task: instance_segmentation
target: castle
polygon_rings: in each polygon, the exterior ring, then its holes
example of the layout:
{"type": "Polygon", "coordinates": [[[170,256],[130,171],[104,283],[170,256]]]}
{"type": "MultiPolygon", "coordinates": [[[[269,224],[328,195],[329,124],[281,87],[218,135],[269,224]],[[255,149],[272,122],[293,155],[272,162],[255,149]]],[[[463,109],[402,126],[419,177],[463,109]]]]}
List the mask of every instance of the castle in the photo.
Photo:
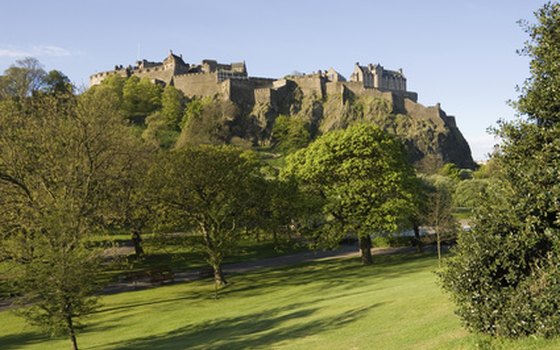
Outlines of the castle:
{"type": "MultiPolygon", "coordinates": [[[[332,68],[308,74],[294,74],[278,79],[254,77],[248,75],[245,62],[225,64],[207,58],[198,64],[186,63],[181,56],[171,52],[162,62],[138,61],[134,67],[115,66],[114,70],[93,74],[90,78],[90,86],[98,85],[105,79],[113,75],[128,77],[133,76],[150,79],[154,84],[171,85],[180,90],[189,98],[198,97],[217,96],[236,104],[241,115],[249,116],[256,127],[246,128],[242,118],[230,137],[252,139],[253,145],[269,137],[276,117],[281,114],[293,114],[292,108],[303,100],[319,102],[320,108],[312,110],[313,127],[318,127],[325,116],[323,108],[326,102],[331,106],[339,104],[343,111],[348,102],[359,96],[369,96],[386,100],[394,115],[404,115],[412,117],[426,129],[426,137],[436,137],[435,146],[421,145],[412,156],[413,160],[418,160],[428,154],[441,153],[443,161],[455,163],[462,167],[470,168],[474,166],[468,145],[457,127],[454,117],[446,114],[441,108],[439,103],[434,106],[424,106],[417,102],[418,94],[407,90],[407,81],[401,69],[395,71],[386,69],[379,64],[361,65],[357,62],[348,80],[332,68]]],[[[324,125],[326,130],[333,126],[324,125]]]]}
{"type": "Polygon", "coordinates": [[[289,76],[279,79],[252,77],[248,75],[245,62],[223,64],[213,60],[205,59],[199,64],[186,64],[181,55],[177,55],[170,51],[169,55],[162,62],[138,61],[134,67],[115,66],[114,70],[97,73],[90,76],[90,86],[99,84],[106,78],[114,74],[125,77],[136,76],[140,78],[146,77],[156,83],[173,86],[180,90],[188,97],[220,96],[233,102],[242,107],[263,103],[275,106],[296,87],[300,89],[304,96],[314,96],[322,100],[333,95],[341,96],[343,104],[351,95],[364,94],[385,98],[391,102],[395,113],[407,113],[407,103],[417,103],[417,94],[406,90],[406,78],[401,70],[397,71],[387,70],[379,64],[371,64],[363,66],[356,62],[353,72],[348,80],[332,68],[310,74],[301,74],[289,76]]]}

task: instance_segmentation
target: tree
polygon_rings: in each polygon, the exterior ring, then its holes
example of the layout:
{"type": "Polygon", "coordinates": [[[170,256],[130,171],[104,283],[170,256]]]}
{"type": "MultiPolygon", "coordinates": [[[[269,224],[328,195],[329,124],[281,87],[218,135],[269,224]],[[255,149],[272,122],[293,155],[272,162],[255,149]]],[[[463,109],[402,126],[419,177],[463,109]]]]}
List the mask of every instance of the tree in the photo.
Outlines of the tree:
{"type": "Polygon", "coordinates": [[[4,76],[0,76],[0,98],[7,98],[9,97],[22,99],[31,95],[42,88],[44,84],[46,73],[38,60],[30,57],[15,61],[17,62],[4,71],[4,76]]]}
{"type": "Polygon", "coordinates": [[[162,95],[162,109],[153,113],[147,118],[145,122],[147,126],[142,135],[144,139],[153,144],[166,149],[170,148],[175,144],[180,132],[180,125],[183,115],[185,100],[183,93],[172,86],[169,85],[164,88],[162,95]]]}
{"type": "Polygon", "coordinates": [[[103,232],[105,228],[119,220],[118,194],[130,172],[134,171],[135,152],[141,152],[139,147],[134,146],[128,130],[122,123],[122,118],[115,108],[113,95],[99,91],[61,102],[54,96],[43,95],[29,101],[4,101],[0,106],[0,210],[2,217],[0,224],[0,260],[8,266],[8,276],[18,303],[26,306],[19,311],[27,320],[54,335],[65,334],[71,340],[73,348],[77,349],[76,333],[80,328],[80,319],[95,309],[96,299],[93,294],[97,289],[96,281],[102,257],[99,250],[91,247],[91,236],[103,232]],[[22,103],[33,105],[22,108],[22,103]]]}
{"type": "Polygon", "coordinates": [[[459,182],[456,187],[455,191],[453,195],[453,201],[455,206],[459,207],[474,208],[479,207],[482,203],[486,196],[487,189],[489,185],[490,181],[486,179],[472,179],[459,182]]]}
{"type": "Polygon", "coordinates": [[[300,118],[281,115],[276,118],[272,131],[272,142],[277,149],[283,152],[287,152],[288,153],[306,146],[309,142],[311,138],[310,133],[306,126],[306,123],[300,118]]]}
{"type": "Polygon", "coordinates": [[[535,13],[537,24],[526,24],[525,28],[531,38],[522,52],[530,57],[530,75],[521,89],[521,95],[516,105],[520,113],[528,117],[509,122],[501,122],[497,131],[502,140],[494,156],[497,170],[496,182],[489,185],[488,197],[479,209],[472,232],[461,233],[453,258],[449,259],[441,275],[443,286],[450,293],[456,304],[458,313],[469,329],[498,336],[517,337],[534,334],[549,337],[558,335],[560,331],[560,205],[560,183],[558,179],[560,168],[560,96],[556,91],[560,90],[560,68],[558,64],[560,56],[560,5],[556,3],[547,3],[535,13]]]}
{"type": "Polygon", "coordinates": [[[412,195],[409,191],[415,174],[406,159],[406,152],[400,140],[384,132],[375,126],[367,124],[357,124],[347,129],[328,133],[319,138],[307,147],[287,157],[284,176],[295,176],[309,191],[317,193],[326,200],[323,210],[326,216],[324,228],[340,238],[346,234],[356,234],[359,238],[363,265],[372,264],[371,247],[371,235],[395,231],[401,222],[406,219],[406,213],[412,208],[412,195]]]}
{"type": "Polygon", "coordinates": [[[70,80],[66,75],[61,72],[57,70],[51,70],[46,75],[43,80],[43,84],[42,91],[51,94],[72,94],[74,89],[74,88],[70,80]]]}
{"type": "Polygon", "coordinates": [[[145,78],[140,79],[134,75],[126,80],[122,89],[122,93],[123,101],[122,108],[129,120],[138,123],[143,123],[146,117],[157,110],[161,107],[161,97],[163,89],[160,85],[152,83],[149,79],[145,78]]]}
{"type": "Polygon", "coordinates": [[[291,178],[287,179],[268,178],[268,179],[261,181],[261,186],[257,195],[259,202],[257,216],[261,218],[260,224],[272,235],[273,241],[276,249],[280,249],[283,245],[290,244],[301,244],[304,240],[308,243],[313,243],[313,237],[308,236],[309,230],[309,224],[321,213],[316,209],[320,208],[321,198],[313,197],[300,189],[296,181],[291,178]]]}
{"type": "Polygon", "coordinates": [[[430,180],[432,188],[429,192],[426,204],[427,210],[424,223],[432,228],[436,236],[438,263],[441,267],[441,245],[443,240],[449,238],[454,238],[458,230],[458,224],[452,213],[453,204],[452,201],[452,189],[453,187],[452,180],[442,177],[433,177],[428,179],[430,180]]]}
{"type": "Polygon", "coordinates": [[[161,112],[165,117],[167,121],[168,125],[176,130],[180,130],[179,125],[183,117],[185,105],[185,98],[182,92],[171,85],[167,85],[163,90],[161,100],[162,108],[161,112]]]}
{"type": "Polygon", "coordinates": [[[420,236],[420,226],[427,224],[430,207],[428,204],[430,200],[430,196],[433,191],[433,187],[424,177],[417,177],[412,183],[411,193],[413,193],[413,206],[409,214],[409,220],[413,230],[415,243],[417,252],[419,253],[423,251],[422,242],[420,236]]]}
{"type": "Polygon", "coordinates": [[[256,203],[255,192],[257,169],[255,162],[240,151],[230,146],[218,146],[204,145],[202,146],[188,146],[174,150],[161,156],[161,160],[151,170],[149,175],[153,201],[158,205],[160,227],[185,232],[193,230],[203,236],[204,244],[201,248],[206,254],[207,261],[213,268],[216,285],[223,285],[227,283],[222,270],[223,259],[236,245],[241,233],[248,227],[254,225],[256,218],[250,214],[255,212],[256,203]]]}

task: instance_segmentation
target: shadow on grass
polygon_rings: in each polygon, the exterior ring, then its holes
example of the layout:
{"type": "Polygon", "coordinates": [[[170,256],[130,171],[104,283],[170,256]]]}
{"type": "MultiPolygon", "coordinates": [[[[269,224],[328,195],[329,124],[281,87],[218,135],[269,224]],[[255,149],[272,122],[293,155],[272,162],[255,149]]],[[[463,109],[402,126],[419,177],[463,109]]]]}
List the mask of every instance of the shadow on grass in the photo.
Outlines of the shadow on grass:
{"type": "Polygon", "coordinates": [[[334,315],[318,318],[314,315],[320,308],[308,308],[298,309],[308,304],[293,304],[286,306],[236,317],[217,319],[180,328],[163,335],[140,338],[121,344],[114,344],[116,349],[125,350],[140,349],[218,349],[226,350],[264,348],[271,348],[275,344],[300,338],[339,328],[360,318],[370,309],[382,305],[375,304],[368,307],[350,310],[334,315]]]}
{"type": "Polygon", "coordinates": [[[44,336],[38,333],[31,332],[27,332],[23,333],[0,336],[0,349],[5,350],[19,349],[23,346],[33,344],[33,343],[42,342],[48,339],[44,336]]]}
{"type": "Polygon", "coordinates": [[[229,275],[232,285],[220,292],[221,296],[226,297],[231,294],[241,293],[245,296],[252,296],[265,293],[268,288],[276,289],[281,286],[301,286],[310,285],[319,292],[325,288],[341,288],[345,290],[350,289],[364,285],[364,281],[381,281],[398,278],[424,270],[436,264],[437,260],[430,258],[434,255],[429,253],[400,254],[379,256],[374,256],[374,264],[370,266],[362,266],[358,258],[335,259],[326,261],[310,262],[283,268],[273,268],[240,275],[229,275]],[[234,282],[238,279],[243,282],[238,285],[234,282]]]}
{"type": "Polygon", "coordinates": [[[124,304],[114,307],[102,307],[91,314],[102,313],[107,313],[126,309],[127,310],[134,308],[146,306],[151,306],[161,304],[172,303],[170,302],[189,300],[199,299],[207,295],[206,294],[200,293],[195,293],[191,292],[190,294],[183,297],[172,298],[156,300],[150,300],[152,301],[134,303],[124,304]]]}

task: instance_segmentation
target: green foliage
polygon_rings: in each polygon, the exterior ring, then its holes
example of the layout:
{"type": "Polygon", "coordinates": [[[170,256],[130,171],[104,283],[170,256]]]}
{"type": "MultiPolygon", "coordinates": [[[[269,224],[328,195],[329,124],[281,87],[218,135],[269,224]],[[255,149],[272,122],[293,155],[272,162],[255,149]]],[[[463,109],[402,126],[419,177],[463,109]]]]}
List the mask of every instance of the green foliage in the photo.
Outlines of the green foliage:
{"type": "Polygon", "coordinates": [[[474,208],[478,207],[482,204],[486,197],[486,192],[489,185],[489,181],[485,179],[473,179],[462,181],[457,184],[453,196],[453,204],[458,207],[469,208],[474,208]]]}
{"type": "Polygon", "coordinates": [[[221,271],[221,265],[224,258],[234,247],[245,229],[254,225],[257,220],[255,215],[259,182],[256,179],[256,165],[254,160],[233,147],[204,145],[206,146],[187,146],[162,155],[159,161],[152,168],[149,175],[150,181],[151,196],[158,209],[158,219],[160,231],[184,231],[196,230],[203,236],[205,245],[201,248],[207,255],[207,261],[214,269],[217,284],[226,284],[225,279],[221,271]]]}
{"type": "Polygon", "coordinates": [[[477,179],[488,179],[497,178],[499,175],[499,166],[497,163],[495,159],[489,159],[486,163],[482,165],[474,172],[473,173],[473,177],[477,179]]]}
{"type": "Polygon", "coordinates": [[[135,76],[126,79],[122,90],[123,102],[122,108],[129,120],[138,123],[142,123],[146,117],[161,107],[161,97],[163,89],[160,85],[152,83],[148,78],[143,78],[141,79],[135,76]]]}
{"type": "Polygon", "coordinates": [[[455,164],[451,163],[447,163],[439,169],[438,172],[439,175],[448,177],[449,178],[457,181],[461,180],[460,174],[460,170],[455,164]]]}
{"type": "Polygon", "coordinates": [[[537,24],[522,23],[530,37],[521,53],[531,58],[530,65],[530,76],[524,83],[520,90],[522,94],[516,104],[520,112],[539,124],[545,126],[551,126],[560,122],[560,97],[555,92],[560,84],[560,68],[558,64],[560,57],[560,45],[558,45],[558,38],[560,34],[560,4],[549,2],[536,12],[537,24]]]}
{"type": "Polygon", "coordinates": [[[15,61],[17,62],[4,71],[4,75],[0,77],[0,99],[5,98],[12,98],[23,99],[30,96],[34,93],[40,91],[45,82],[46,73],[38,60],[30,57],[15,61]]]}
{"type": "Polygon", "coordinates": [[[363,239],[384,232],[394,232],[412,206],[412,194],[408,192],[414,173],[407,161],[403,145],[400,141],[372,125],[358,124],[345,130],[327,133],[315,141],[306,148],[288,156],[283,176],[295,176],[309,191],[317,194],[325,199],[324,211],[326,221],[322,226],[325,238],[334,237],[338,240],[347,234],[354,234],[363,239]]]}
{"type": "Polygon", "coordinates": [[[145,122],[147,126],[143,132],[142,137],[147,143],[163,149],[170,149],[175,145],[176,141],[180,134],[175,125],[170,125],[168,117],[161,112],[155,112],[146,118],[145,122]]]}
{"type": "Polygon", "coordinates": [[[310,141],[310,134],[306,124],[303,120],[295,117],[281,115],[276,118],[272,131],[272,142],[275,148],[282,152],[289,153],[295,150],[305,147],[310,141]]]}
{"type": "Polygon", "coordinates": [[[560,168],[560,116],[558,94],[554,92],[560,89],[560,74],[557,57],[560,50],[558,38],[560,34],[560,5],[549,3],[536,12],[538,23],[526,27],[531,39],[524,50],[531,58],[531,77],[526,81],[518,105],[519,111],[529,117],[528,122],[522,119],[506,123],[501,123],[497,133],[503,141],[493,158],[498,170],[495,182],[488,187],[488,196],[478,211],[473,231],[460,235],[457,249],[442,274],[443,285],[451,294],[457,305],[457,311],[469,329],[498,336],[517,337],[532,335],[550,337],[559,335],[560,325],[560,305],[558,260],[560,262],[560,183],[558,179],[560,168]]]}
{"type": "Polygon", "coordinates": [[[289,249],[290,246],[295,246],[304,245],[307,240],[308,245],[313,246],[314,239],[312,227],[313,223],[320,215],[321,199],[301,191],[297,183],[293,178],[281,180],[276,178],[269,178],[261,182],[260,193],[256,196],[260,200],[259,211],[256,215],[260,217],[262,221],[260,224],[267,232],[272,234],[273,241],[277,249],[289,249]]]}
{"type": "Polygon", "coordinates": [[[41,90],[50,94],[72,94],[74,89],[73,84],[72,86],[70,79],[66,75],[61,72],[57,70],[50,70],[44,78],[44,85],[41,90]]]}
{"type": "Polygon", "coordinates": [[[164,89],[161,98],[161,106],[162,104],[161,114],[165,117],[170,129],[171,128],[178,130],[180,130],[179,124],[181,123],[184,114],[185,98],[182,92],[171,85],[167,85],[164,89]]]}
{"type": "Polygon", "coordinates": [[[430,183],[432,188],[428,195],[428,199],[425,204],[427,208],[424,224],[430,227],[434,230],[436,237],[438,255],[438,259],[441,264],[441,242],[448,240],[454,240],[459,229],[457,221],[453,215],[452,196],[454,185],[453,181],[447,177],[437,176],[433,176],[425,179],[430,183]]]}
{"type": "Polygon", "coordinates": [[[21,312],[29,321],[42,327],[52,334],[64,333],[72,339],[78,326],[77,321],[95,309],[94,291],[97,287],[94,276],[101,263],[100,251],[87,247],[90,234],[100,232],[121,220],[120,209],[121,191],[126,188],[129,175],[135,171],[134,161],[141,150],[134,142],[117,109],[114,96],[109,90],[99,90],[86,93],[77,98],[59,100],[57,96],[44,95],[16,102],[7,100],[0,104],[0,210],[3,216],[0,222],[0,260],[9,267],[7,276],[19,303],[27,306],[21,312]]]}
{"type": "Polygon", "coordinates": [[[194,98],[186,105],[182,119],[180,125],[181,130],[188,124],[191,119],[197,119],[201,118],[202,113],[204,109],[204,107],[209,105],[213,102],[212,98],[207,97],[205,98],[194,98]]]}
{"type": "Polygon", "coordinates": [[[116,74],[113,74],[102,81],[100,85],[96,86],[93,86],[90,90],[106,89],[111,91],[117,99],[117,103],[118,107],[122,109],[123,97],[123,91],[126,81],[127,83],[127,78],[121,76],[116,74]]]}

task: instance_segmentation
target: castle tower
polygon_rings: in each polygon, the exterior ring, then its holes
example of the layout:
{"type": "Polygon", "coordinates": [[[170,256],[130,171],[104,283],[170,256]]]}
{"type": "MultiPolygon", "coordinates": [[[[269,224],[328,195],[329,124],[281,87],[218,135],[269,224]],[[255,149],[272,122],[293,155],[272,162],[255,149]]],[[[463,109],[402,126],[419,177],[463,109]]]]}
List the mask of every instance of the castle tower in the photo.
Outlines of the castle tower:
{"type": "Polygon", "coordinates": [[[168,56],[163,60],[163,65],[165,70],[169,70],[173,72],[173,75],[182,74],[187,73],[189,69],[189,65],[184,62],[181,56],[174,55],[172,50],[170,50],[170,52],[168,56]]]}

